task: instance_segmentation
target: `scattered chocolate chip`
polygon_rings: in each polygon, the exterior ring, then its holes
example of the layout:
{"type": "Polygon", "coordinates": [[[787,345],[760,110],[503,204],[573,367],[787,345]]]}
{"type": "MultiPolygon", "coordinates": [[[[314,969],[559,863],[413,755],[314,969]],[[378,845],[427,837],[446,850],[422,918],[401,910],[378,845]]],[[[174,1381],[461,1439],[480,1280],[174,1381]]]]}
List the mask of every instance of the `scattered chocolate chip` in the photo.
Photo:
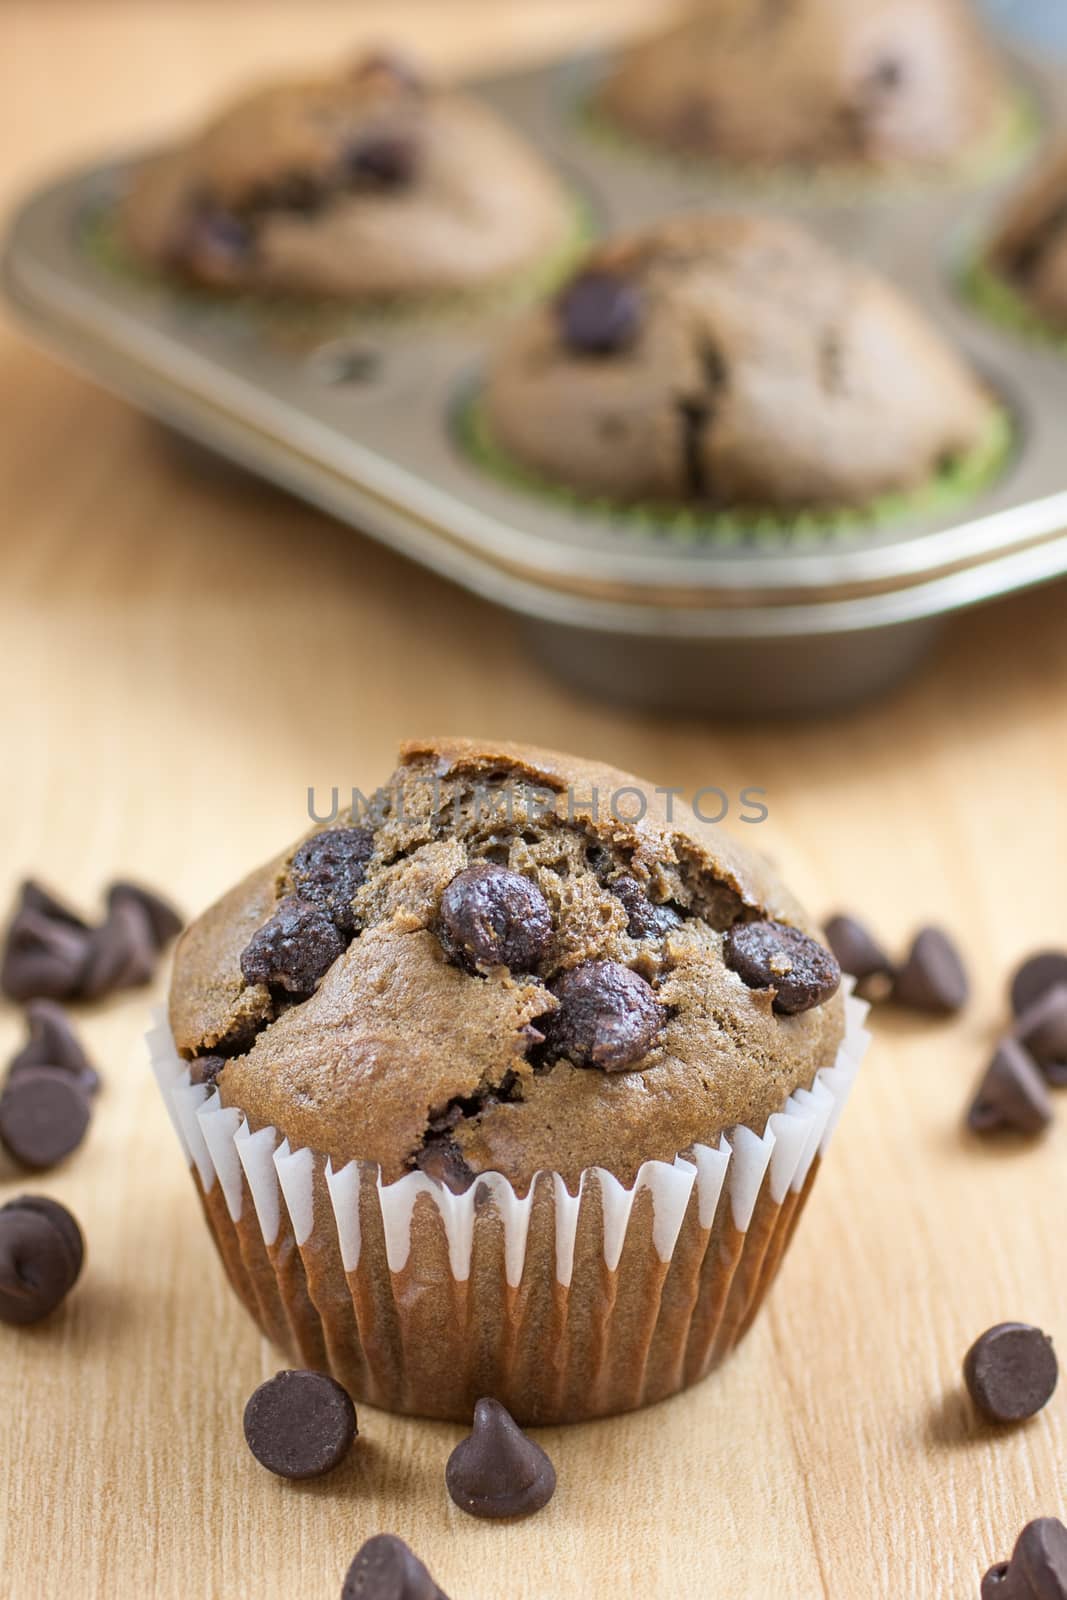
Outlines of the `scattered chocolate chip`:
{"type": "Polygon", "coordinates": [[[799,929],[776,921],[736,922],[724,935],[724,961],[750,989],[775,990],[773,1009],[780,1014],[794,1015],[821,1005],[835,994],[840,984],[841,972],[836,959],[825,947],[799,929]]]}
{"type": "Polygon", "coordinates": [[[35,1067],[71,1072],[88,1094],[95,1094],[100,1088],[100,1076],[89,1060],[65,1012],[57,1003],[46,1000],[34,1000],[26,1007],[31,1038],[12,1060],[9,1067],[9,1077],[35,1067]]]}
{"type": "Polygon", "coordinates": [[[968,1113],[967,1122],[973,1133],[985,1134],[1007,1131],[1033,1136],[1043,1131],[1052,1122],[1053,1106],[1046,1081],[1026,1049],[1015,1040],[1008,1038],[1000,1043],[992,1060],[983,1077],[968,1113]]]}
{"type": "Polygon", "coordinates": [[[225,1057],[214,1055],[206,1055],[194,1059],[190,1064],[189,1071],[191,1084],[204,1085],[210,1088],[214,1088],[216,1080],[219,1074],[227,1064],[225,1057]]]}
{"type": "Polygon", "coordinates": [[[418,144],[414,138],[400,134],[381,134],[363,139],[349,152],[347,163],[349,173],[356,182],[369,183],[379,188],[388,189],[404,187],[412,184],[417,172],[419,155],[418,144]]]}
{"type": "Polygon", "coordinates": [[[52,920],[64,923],[73,928],[88,931],[88,924],[84,919],[49,890],[34,880],[28,880],[23,883],[20,893],[20,907],[32,910],[52,920]]]}
{"type": "Polygon", "coordinates": [[[1043,994],[1017,1018],[1012,1035],[1021,1042],[1044,1072],[1049,1081],[1061,1086],[1067,1082],[1067,984],[1058,984],[1043,994]]]}
{"type": "Polygon", "coordinates": [[[149,912],[138,898],[121,896],[111,902],[106,920],[90,933],[88,955],[80,986],[80,997],[92,1000],[129,988],[144,986],[151,981],[156,971],[159,950],[149,912]]]}
{"type": "Polygon", "coordinates": [[[917,934],[905,961],[896,974],[891,997],[900,1006],[936,1014],[947,1015],[960,1011],[969,999],[970,987],[966,972],[956,945],[944,931],[934,927],[926,927],[917,934]]]}
{"type": "Polygon", "coordinates": [[[107,888],[107,904],[109,911],[116,905],[123,902],[131,902],[139,906],[147,918],[156,947],[161,951],[180,933],[184,925],[184,919],[171,903],[155,892],[135,883],[118,879],[107,888]]]}
{"type": "Polygon", "coordinates": [[[350,1450],[358,1432],[355,1408],[345,1388],[324,1373],[305,1370],[284,1370],[255,1390],[245,1408],[243,1422],[245,1437],[252,1455],[270,1472],[288,1479],[305,1479],[321,1476],[337,1467],[350,1450]]]}
{"type": "Polygon", "coordinates": [[[446,1467],[446,1486],[454,1503],[472,1516],[491,1519],[529,1515],[545,1507],[556,1489],[556,1472],[545,1451],[521,1431],[507,1410],[493,1398],[482,1398],[476,1404],[471,1434],[453,1450],[446,1467]]]}
{"type": "Polygon", "coordinates": [[[82,1143],[89,1124],[91,1112],[89,1096],[73,1074],[46,1068],[29,1068],[8,1079],[0,1098],[0,1143],[18,1164],[32,1170],[43,1170],[58,1164],[82,1143]]]}
{"type": "Polygon", "coordinates": [[[639,333],[643,307],[641,292],[636,284],[623,276],[600,270],[589,270],[576,277],[562,292],[558,301],[558,312],[565,341],[571,349],[582,354],[604,356],[618,353],[631,345],[639,333]]]}
{"type": "Polygon", "coordinates": [[[838,914],[827,920],[824,930],[828,945],[843,971],[861,983],[874,979],[891,977],[893,965],[889,955],[860,920],[847,914],[838,914]]]}
{"type": "Polygon", "coordinates": [[[608,883],[609,890],[622,904],[627,914],[627,932],[634,939],[662,938],[682,925],[683,917],[669,905],[653,903],[636,880],[628,876],[621,876],[608,883]]]}
{"type": "Polygon", "coordinates": [[[552,986],[561,1006],[541,1021],[550,1051],[568,1058],[577,1066],[595,1066],[609,1073],[626,1071],[650,1052],[666,1021],[667,1011],[657,1000],[649,984],[639,975],[616,961],[591,961],[565,974],[552,986]]]}
{"type": "Polygon", "coordinates": [[[295,895],[282,900],[274,914],[253,936],[241,957],[241,969],[247,983],[280,986],[291,993],[306,997],[312,993],[328,969],[344,950],[344,941],[330,919],[320,907],[295,895]]]}
{"type": "Polygon", "coordinates": [[[423,1564],[403,1541],[394,1535],[380,1534],[370,1539],[361,1547],[347,1573],[340,1600],[448,1600],[423,1564]]]}
{"type": "Polygon", "coordinates": [[[965,1357],[963,1372],[966,1385],[974,1405],[988,1420],[996,1422],[1018,1422],[1033,1416],[1045,1406],[1055,1390],[1058,1376],[1058,1365],[1051,1339],[1036,1327],[1019,1323],[1004,1323],[988,1329],[972,1346],[965,1357]]]}
{"type": "Polygon", "coordinates": [[[25,1326],[43,1319],[60,1304],[77,1280],[83,1266],[84,1246],[79,1226],[67,1208],[45,1197],[22,1196],[0,1207],[0,1322],[25,1326]]]}
{"type": "Polygon", "coordinates": [[[356,930],[356,919],[352,904],[355,896],[365,880],[367,865],[374,851],[374,834],[370,828],[353,827],[329,830],[316,834],[302,845],[293,858],[291,876],[295,892],[302,899],[319,906],[342,932],[351,936],[356,930]]]}
{"type": "Polygon", "coordinates": [[[1067,1527],[1056,1518],[1043,1518],[1030,1522],[1019,1536],[1010,1562],[999,1563],[988,1571],[981,1585],[981,1600],[1067,1600],[1067,1527]]]}
{"type": "Polygon", "coordinates": [[[90,931],[64,916],[53,915],[39,908],[36,893],[27,896],[26,891],[8,926],[0,972],[0,987],[10,999],[21,1002],[35,998],[66,999],[78,995],[89,951],[90,931]]]}
{"type": "Polygon", "coordinates": [[[1044,996],[1047,991],[1067,982],[1067,951],[1048,950],[1035,954],[1024,961],[1013,975],[1010,987],[1011,1005],[1014,1016],[1019,1016],[1044,996]]]}
{"type": "Polygon", "coordinates": [[[481,970],[502,965],[521,972],[534,970],[552,933],[551,912],[539,888],[531,880],[492,862],[479,862],[459,873],[447,886],[441,900],[442,941],[449,955],[481,970]]]}

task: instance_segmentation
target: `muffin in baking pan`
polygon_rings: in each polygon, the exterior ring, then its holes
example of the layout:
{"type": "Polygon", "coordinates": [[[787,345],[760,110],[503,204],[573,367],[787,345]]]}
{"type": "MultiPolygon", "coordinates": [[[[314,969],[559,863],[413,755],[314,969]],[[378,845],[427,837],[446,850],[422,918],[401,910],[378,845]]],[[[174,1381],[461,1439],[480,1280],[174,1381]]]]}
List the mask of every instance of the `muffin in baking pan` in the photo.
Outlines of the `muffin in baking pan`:
{"type": "Polygon", "coordinates": [[[1006,209],[985,252],[971,270],[970,285],[983,307],[1002,323],[1019,332],[1063,344],[1067,342],[1067,141],[1047,155],[1006,209]]]}
{"type": "Polygon", "coordinates": [[[687,215],[600,246],[558,296],[523,316],[491,358],[478,425],[496,464],[512,462],[519,480],[622,506],[663,506],[752,518],[764,512],[783,520],[807,513],[827,518],[872,515],[881,507],[920,509],[929,496],[976,489],[996,471],[1011,431],[1002,411],[982,380],[895,288],[868,268],[851,263],[792,223],[765,217],[687,215]]]}
{"type": "Polygon", "coordinates": [[[652,146],[747,169],[774,169],[953,172],[970,162],[988,160],[1018,140],[1021,99],[965,0],[727,0],[704,0],[691,17],[634,49],[609,73],[596,98],[596,113],[652,146]]]}
{"type": "Polygon", "coordinates": [[[469,96],[433,85],[397,57],[368,56],[330,78],[280,83],[252,91],[191,136],[141,164],[121,209],[122,242],[139,262],[187,283],[217,289],[355,302],[403,302],[427,296],[477,293],[538,269],[566,250],[577,228],[574,199],[537,153],[490,111],[469,96]]]}
{"type": "Polygon", "coordinates": [[[569,1420],[626,1409],[683,1388],[724,1357],[749,1324],[775,1271],[863,1048],[836,962],[794,900],[765,866],[647,783],[604,766],[518,745],[435,739],[405,746],[398,770],[363,815],[338,817],[239,885],[187,931],[176,955],[167,1043],[155,1042],[157,1069],[181,1125],[191,1104],[218,1165],[197,1167],[207,1218],[237,1290],[260,1323],[299,1358],[329,1368],[354,1394],[396,1409],[462,1418],[480,1395],[493,1394],[526,1420],[569,1420]],[[283,1174],[286,1215],[263,1194],[283,1174]],[[234,1140],[256,1198],[242,1198],[234,1140]]]}

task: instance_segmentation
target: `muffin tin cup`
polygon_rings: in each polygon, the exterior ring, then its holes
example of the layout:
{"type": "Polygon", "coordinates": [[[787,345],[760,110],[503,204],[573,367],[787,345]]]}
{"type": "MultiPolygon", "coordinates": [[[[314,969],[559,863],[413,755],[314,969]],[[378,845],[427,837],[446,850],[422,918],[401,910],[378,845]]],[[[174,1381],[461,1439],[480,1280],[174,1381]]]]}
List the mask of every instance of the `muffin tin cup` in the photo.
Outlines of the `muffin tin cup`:
{"type": "Polygon", "coordinates": [[[780,1266],[867,1048],[866,1005],[847,995],[845,1037],[836,1055],[757,1132],[741,1127],[668,1163],[648,1161],[628,1188],[603,1169],[587,1168],[573,1194],[558,1173],[540,1172],[524,1197],[500,1174],[483,1175],[462,1195],[417,1172],[386,1185],[376,1164],[352,1162],[337,1172],[320,1152],[293,1148],[272,1126],[253,1130],[241,1112],[189,1077],[162,1012],[148,1037],[152,1066],[192,1173],[203,1211],[231,1283],[255,1322],[292,1362],[330,1371],[357,1400],[395,1412],[468,1423],[478,1397],[495,1395],[523,1425],[575,1422],[625,1412],[666,1398],[700,1380],[726,1357],[749,1328],[780,1266]]]}

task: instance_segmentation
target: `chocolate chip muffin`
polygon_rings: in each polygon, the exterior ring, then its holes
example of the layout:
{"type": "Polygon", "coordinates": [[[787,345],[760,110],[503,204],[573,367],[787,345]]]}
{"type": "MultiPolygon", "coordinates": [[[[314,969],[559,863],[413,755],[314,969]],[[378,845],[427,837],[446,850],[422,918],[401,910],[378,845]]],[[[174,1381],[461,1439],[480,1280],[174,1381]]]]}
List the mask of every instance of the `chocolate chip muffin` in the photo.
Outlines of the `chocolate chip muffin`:
{"type": "Polygon", "coordinates": [[[677,796],[604,766],[522,746],[449,740],[409,743],[389,784],[241,883],[186,931],[176,957],[167,1028],[153,1036],[153,1063],[195,1171],[205,1214],[235,1288],[259,1325],[299,1363],[327,1368],[353,1394],[394,1410],[461,1419],[487,1394],[525,1422],[576,1420],[640,1406],[702,1378],[743,1336],[774,1277],[863,1051],[856,1007],[812,925],[764,864],[697,820],[677,796]]]}
{"type": "Polygon", "coordinates": [[[669,32],[635,49],[608,78],[600,94],[600,107],[614,122],[653,143],[687,155],[700,155],[751,166],[860,167],[869,169],[945,167],[994,141],[1010,118],[1012,97],[999,62],[964,0],[730,0],[705,0],[704,8],[669,32]]]}
{"type": "Polygon", "coordinates": [[[994,239],[989,259],[994,272],[1007,281],[1028,309],[1054,333],[1067,333],[1067,144],[1061,144],[1043,164],[1010,207],[994,239]]]}
{"type": "Polygon", "coordinates": [[[767,507],[789,512],[825,508],[862,508],[880,497],[920,490],[938,472],[980,450],[999,414],[988,392],[940,336],[891,285],[792,225],[776,219],[725,215],[682,217],[597,249],[560,296],[527,314],[494,355],[488,375],[484,414],[492,440],[518,464],[552,483],[619,502],[675,502],[723,508],[767,507]]]}
{"type": "Polygon", "coordinates": [[[574,208],[561,185],[531,150],[487,109],[465,96],[432,86],[397,58],[374,55],[333,78],[277,84],[249,94],[188,140],[148,161],[136,175],[122,213],[124,236],[137,257],[154,267],[208,287],[360,300],[479,290],[538,265],[566,246],[574,230],[574,208]]]}
{"type": "Polygon", "coordinates": [[[410,745],[370,817],[325,828],[242,884],[188,931],[176,958],[170,1020],[180,1050],[254,1126],[273,1125],[295,1144],[379,1165],[386,1183],[417,1169],[464,1187],[479,1173],[500,1171],[522,1192],[540,1169],[556,1170],[573,1186],[585,1168],[599,1166],[630,1183],[645,1160],[664,1160],[741,1122],[757,1129],[835,1053],[843,1032],[838,966],[793,902],[755,862],[681,818],[669,824],[652,791],[616,771],[516,747],[460,744],[410,745]],[[641,822],[618,821],[605,808],[621,792],[620,813],[646,795],[653,801],[641,822]],[[595,789],[602,798],[604,816],[580,807],[595,789]]]}

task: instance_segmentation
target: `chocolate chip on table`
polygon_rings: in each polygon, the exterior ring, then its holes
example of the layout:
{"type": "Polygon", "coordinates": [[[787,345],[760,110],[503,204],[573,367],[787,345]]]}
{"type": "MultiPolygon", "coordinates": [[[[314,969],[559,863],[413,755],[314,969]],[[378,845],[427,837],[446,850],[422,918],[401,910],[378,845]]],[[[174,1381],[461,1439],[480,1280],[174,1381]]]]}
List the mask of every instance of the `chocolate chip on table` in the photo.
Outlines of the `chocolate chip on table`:
{"type": "Polygon", "coordinates": [[[630,279],[615,273],[595,269],[580,273],[561,293],[558,300],[558,313],[565,342],[574,351],[585,355],[606,356],[623,351],[634,342],[640,329],[643,306],[641,291],[630,279]]]}
{"type": "Polygon", "coordinates": [[[319,906],[295,896],[288,896],[280,903],[272,917],[253,935],[240,960],[241,970],[248,983],[282,987],[290,993],[305,997],[313,993],[320,980],[345,949],[344,940],[328,916],[319,906]]]}
{"type": "Polygon", "coordinates": [[[24,886],[21,897],[7,929],[0,971],[0,987],[11,1000],[22,1002],[35,998],[66,999],[78,995],[89,951],[90,930],[60,908],[58,913],[45,909],[41,902],[58,904],[32,884],[24,886]]]}
{"type": "Polygon", "coordinates": [[[1004,1132],[1014,1132],[1029,1136],[1037,1135],[1050,1125],[1053,1117],[1053,1105],[1046,1080],[1025,1048],[1012,1038],[1001,1041],[983,1077],[967,1115],[968,1126],[974,1132],[981,1135],[1004,1132]]]}
{"type": "Polygon", "coordinates": [[[950,1015],[962,1009],[970,996],[970,985],[960,954],[953,940],[941,928],[925,927],[917,934],[903,964],[897,971],[892,990],[892,1000],[903,1007],[941,1015],[950,1015]]]}
{"type": "Polygon", "coordinates": [[[87,1093],[94,1094],[100,1089],[100,1076],[89,1060],[64,1010],[55,1002],[47,1000],[33,1000],[27,1007],[27,1019],[30,1031],[29,1040],[11,1061],[8,1071],[9,1077],[33,1068],[43,1068],[72,1073],[87,1093]]]}
{"type": "Polygon", "coordinates": [[[1038,1328],[1025,1324],[1009,1322],[997,1325],[984,1332],[966,1354],[963,1370],[966,1386],[973,1402],[984,1417],[993,1422],[1019,1422],[1031,1417],[1043,1408],[1054,1392],[1058,1377],[1058,1365],[1051,1339],[1038,1328]]]}
{"type": "Polygon", "coordinates": [[[446,887],[441,900],[442,941],[451,956],[481,970],[502,965],[521,972],[533,971],[546,947],[552,932],[551,912],[538,886],[529,879],[493,862],[478,862],[458,874],[446,887]]]}
{"type": "Polygon", "coordinates": [[[454,1503],[472,1516],[489,1519],[524,1516],[542,1509],[552,1497],[556,1486],[556,1471],[544,1450],[521,1431],[507,1410],[493,1398],[482,1398],[476,1404],[471,1434],[453,1450],[446,1467],[446,1486],[454,1503]]]}
{"type": "Polygon", "coordinates": [[[80,997],[92,1000],[129,988],[142,986],[150,982],[155,974],[159,951],[152,923],[145,907],[135,898],[122,897],[112,903],[105,921],[90,933],[88,955],[80,986],[80,997]]]}
{"type": "Polygon", "coordinates": [[[1011,979],[1010,994],[1013,1014],[1018,1017],[1051,990],[1061,984],[1067,984],[1067,951],[1046,950],[1027,958],[1018,968],[1011,979]]]}
{"type": "Polygon", "coordinates": [[[593,960],[561,976],[552,987],[560,1003],[559,1009],[541,1021],[550,1051],[570,1059],[575,1065],[597,1067],[609,1073],[627,1071],[651,1051],[666,1021],[667,1013],[644,978],[618,962],[593,960]]]}
{"type": "Polygon", "coordinates": [[[1043,1518],[1030,1522],[1018,1537],[1011,1560],[997,1564],[989,1570],[982,1581],[981,1600],[1067,1600],[1067,1527],[1056,1518],[1043,1518]]]}
{"type": "Polygon", "coordinates": [[[259,1463],[278,1476],[293,1480],[318,1477],[336,1468],[349,1452],[357,1435],[356,1413],[350,1396],[338,1382],[323,1373],[306,1370],[283,1370],[255,1390],[244,1409],[243,1428],[248,1447],[259,1463]]]}
{"type": "Polygon", "coordinates": [[[840,984],[841,971],[836,959],[825,947],[800,930],[779,921],[736,922],[724,935],[724,961],[750,989],[775,991],[773,1009],[780,1014],[795,1015],[821,1005],[835,994],[840,984]]]}
{"type": "Polygon", "coordinates": [[[348,155],[347,164],[350,175],[356,182],[365,182],[384,189],[401,188],[412,184],[417,172],[419,159],[418,144],[414,138],[401,134],[380,134],[365,138],[355,145],[348,155]]]}
{"type": "Polygon", "coordinates": [[[607,885],[611,892],[622,904],[627,914],[627,931],[632,938],[641,939],[664,937],[682,925],[683,917],[669,905],[653,903],[635,878],[623,875],[613,880],[607,885]]]}
{"type": "Polygon", "coordinates": [[[893,969],[892,960],[864,923],[851,915],[839,914],[829,918],[824,927],[827,943],[843,972],[849,974],[861,984],[879,978],[890,979],[893,969]]]}
{"type": "Polygon", "coordinates": [[[399,1537],[387,1534],[380,1534],[371,1538],[361,1547],[347,1573],[341,1593],[341,1600],[448,1600],[423,1564],[399,1537]]]}
{"type": "Polygon", "coordinates": [[[55,1166],[75,1150],[85,1137],[91,1114],[90,1097],[73,1074],[39,1067],[26,1069],[9,1078],[0,1097],[0,1144],[19,1165],[31,1170],[43,1170],[55,1166]]]}
{"type": "Polygon", "coordinates": [[[40,1196],[21,1196],[0,1207],[0,1322],[25,1326],[42,1320],[60,1304],[79,1278],[84,1258],[84,1246],[80,1228],[71,1213],[57,1202],[40,1196]]]}
{"type": "Polygon", "coordinates": [[[1018,1016],[1012,1034],[1027,1050],[1044,1072],[1049,1081],[1061,1086],[1067,1082],[1067,984],[1057,984],[1043,994],[1018,1016]]]}
{"type": "Polygon", "coordinates": [[[374,834],[370,828],[352,827],[320,832],[304,843],[294,856],[290,874],[296,894],[302,899],[313,903],[325,911],[338,929],[350,936],[356,931],[356,919],[352,904],[355,896],[365,880],[367,865],[374,851],[374,834]]]}
{"type": "Polygon", "coordinates": [[[182,930],[185,920],[172,904],[157,893],[141,885],[125,880],[116,880],[109,885],[107,892],[107,904],[109,912],[116,904],[125,902],[134,903],[141,908],[147,918],[157,950],[162,951],[182,930]]]}

